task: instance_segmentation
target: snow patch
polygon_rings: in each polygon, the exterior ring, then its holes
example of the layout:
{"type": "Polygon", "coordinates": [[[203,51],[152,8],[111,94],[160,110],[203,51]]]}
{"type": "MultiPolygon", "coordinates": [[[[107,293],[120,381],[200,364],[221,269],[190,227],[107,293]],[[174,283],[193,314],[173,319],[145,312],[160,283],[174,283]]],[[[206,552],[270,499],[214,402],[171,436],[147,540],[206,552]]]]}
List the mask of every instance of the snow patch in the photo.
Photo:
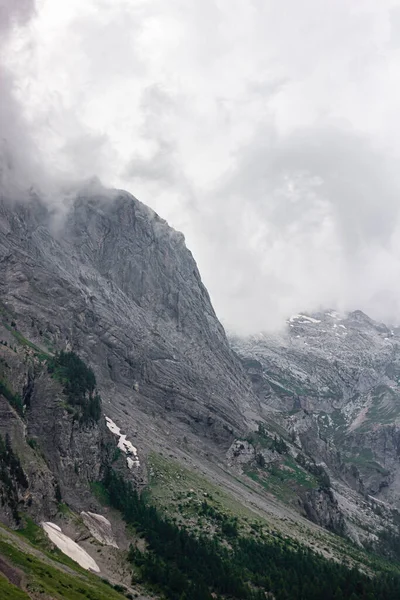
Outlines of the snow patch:
{"type": "Polygon", "coordinates": [[[119,438],[118,443],[118,448],[122,451],[127,455],[127,465],[129,469],[140,466],[140,463],[138,455],[137,448],[128,440],[126,435],[121,433],[121,430],[109,417],[105,416],[106,424],[108,428],[113,434],[119,438]]]}
{"type": "Polygon", "coordinates": [[[389,508],[390,510],[391,506],[388,503],[373,496],[369,495],[368,496],[368,497],[376,502],[385,506],[389,508]]]}
{"type": "Polygon", "coordinates": [[[50,522],[42,522],[41,525],[51,541],[65,554],[85,569],[100,572],[100,569],[97,564],[88,553],[69,537],[61,532],[63,531],[56,525],[50,522]]]}
{"type": "Polygon", "coordinates": [[[292,323],[299,318],[301,318],[301,316],[299,315],[293,315],[289,318],[289,322],[292,323]]]}
{"type": "Polygon", "coordinates": [[[108,428],[112,433],[116,435],[120,435],[120,429],[109,417],[105,417],[106,419],[106,423],[108,428]]]}
{"type": "Polygon", "coordinates": [[[298,322],[302,324],[310,323],[314,323],[316,324],[321,323],[321,320],[316,319],[305,315],[299,314],[297,315],[293,315],[289,318],[289,322],[292,323],[292,322],[297,320],[302,319],[302,320],[298,322]]]}
{"type": "Polygon", "coordinates": [[[324,313],[328,316],[336,320],[343,320],[340,317],[339,313],[335,311],[331,311],[331,312],[324,313]]]}

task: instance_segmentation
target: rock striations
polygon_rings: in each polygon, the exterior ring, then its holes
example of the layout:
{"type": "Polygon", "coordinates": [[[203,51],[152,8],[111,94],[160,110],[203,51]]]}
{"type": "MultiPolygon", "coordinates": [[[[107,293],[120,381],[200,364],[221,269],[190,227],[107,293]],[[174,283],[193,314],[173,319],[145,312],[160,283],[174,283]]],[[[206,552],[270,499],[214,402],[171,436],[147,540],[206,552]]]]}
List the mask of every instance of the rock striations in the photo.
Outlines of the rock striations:
{"type": "Polygon", "coordinates": [[[35,197],[30,203],[9,205],[5,200],[0,204],[0,298],[7,312],[15,315],[18,331],[41,348],[54,350],[73,349],[94,369],[103,400],[104,413],[120,427],[135,447],[157,445],[159,437],[173,439],[172,446],[181,443],[184,436],[206,450],[230,444],[235,435],[246,430],[257,409],[257,403],[239,360],[229,347],[224,331],[215,314],[193,258],[185,245],[183,235],[170,228],[164,220],[127,193],[109,191],[88,186],[60,213],[53,213],[35,197]]]}
{"type": "Polygon", "coordinates": [[[280,334],[227,339],[183,237],[156,214],[126,192],[107,190],[95,183],[70,196],[63,207],[52,208],[35,196],[21,203],[0,199],[0,450],[4,467],[0,487],[2,521],[13,526],[20,505],[38,522],[52,523],[63,500],[80,518],[91,536],[116,550],[119,545],[92,491],[108,464],[139,488],[146,483],[148,455],[153,451],[185,462],[192,470],[204,465],[204,472],[239,498],[243,495],[259,512],[303,517],[358,542],[369,544],[376,531],[392,526],[395,518],[393,510],[400,505],[400,330],[376,323],[359,311],[342,316],[333,311],[292,316],[280,334]],[[55,362],[60,352],[80,358],[93,372],[70,360],[89,382],[87,390],[73,403],[62,363],[55,362]],[[99,415],[96,408],[97,394],[102,398],[99,415]]]}

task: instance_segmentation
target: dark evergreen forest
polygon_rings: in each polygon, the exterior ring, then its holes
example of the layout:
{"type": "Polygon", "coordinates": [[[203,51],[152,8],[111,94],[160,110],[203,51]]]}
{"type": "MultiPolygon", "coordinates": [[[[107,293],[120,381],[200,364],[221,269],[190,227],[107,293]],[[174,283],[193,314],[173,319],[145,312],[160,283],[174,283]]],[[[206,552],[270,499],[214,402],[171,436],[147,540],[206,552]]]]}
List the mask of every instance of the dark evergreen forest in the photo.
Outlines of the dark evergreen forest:
{"type": "Polygon", "coordinates": [[[137,578],[154,586],[155,590],[162,593],[170,600],[211,600],[216,597],[246,600],[264,600],[269,597],[279,600],[376,600],[398,600],[400,596],[400,577],[389,572],[370,577],[356,569],[349,569],[344,565],[330,561],[304,547],[294,547],[292,543],[279,536],[272,537],[266,541],[237,534],[229,536],[229,544],[203,535],[198,536],[161,515],[158,510],[135,491],[132,485],[112,470],[108,468],[103,481],[111,505],[121,511],[127,523],[131,524],[147,543],[147,551],[142,551],[132,545],[128,556],[135,568],[137,578]]]}

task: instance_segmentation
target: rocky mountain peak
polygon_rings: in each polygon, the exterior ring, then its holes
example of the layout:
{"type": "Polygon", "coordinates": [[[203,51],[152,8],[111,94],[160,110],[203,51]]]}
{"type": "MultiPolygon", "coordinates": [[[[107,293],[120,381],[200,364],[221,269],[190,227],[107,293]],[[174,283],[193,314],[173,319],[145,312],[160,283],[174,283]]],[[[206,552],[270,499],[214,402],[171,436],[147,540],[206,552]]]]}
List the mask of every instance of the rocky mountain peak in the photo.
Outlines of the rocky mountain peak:
{"type": "Polygon", "coordinates": [[[143,421],[144,440],[147,444],[146,427],[154,427],[149,415],[156,414],[163,426],[160,435],[165,432],[165,422],[170,423],[169,435],[182,436],[181,429],[199,433],[207,438],[228,441],[235,431],[247,428],[246,419],[250,418],[255,401],[239,361],[229,347],[224,331],[216,316],[192,255],[185,246],[183,236],[169,227],[165,221],[126,192],[103,190],[96,186],[70,197],[61,214],[34,197],[30,203],[9,203],[3,199],[0,206],[0,290],[3,303],[16,314],[19,331],[39,345],[48,345],[55,349],[73,348],[93,367],[109,408],[108,415],[115,420],[127,419],[128,430],[138,431],[137,420],[143,421]]]}

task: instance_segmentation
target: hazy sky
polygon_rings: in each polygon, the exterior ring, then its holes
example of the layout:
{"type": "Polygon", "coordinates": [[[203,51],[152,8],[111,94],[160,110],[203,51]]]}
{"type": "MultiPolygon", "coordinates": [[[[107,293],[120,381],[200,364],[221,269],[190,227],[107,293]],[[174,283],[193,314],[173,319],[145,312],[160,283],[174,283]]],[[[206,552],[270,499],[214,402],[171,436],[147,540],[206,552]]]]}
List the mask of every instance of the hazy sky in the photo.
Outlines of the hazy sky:
{"type": "Polygon", "coordinates": [[[126,188],[184,233],[189,247],[193,252],[220,318],[229,328],[248,332],[275,327],[293,312],[329,307],[344,309],[360,308],[377,319],[400,321],[400,0],[100,0],[0,0],[0,94],[0,135],[3,139],[3,155],[18,173],[18,185],[31,181],[45,187],[45,178],[82,178],[97,174],[105,184],[126,188]]]}

